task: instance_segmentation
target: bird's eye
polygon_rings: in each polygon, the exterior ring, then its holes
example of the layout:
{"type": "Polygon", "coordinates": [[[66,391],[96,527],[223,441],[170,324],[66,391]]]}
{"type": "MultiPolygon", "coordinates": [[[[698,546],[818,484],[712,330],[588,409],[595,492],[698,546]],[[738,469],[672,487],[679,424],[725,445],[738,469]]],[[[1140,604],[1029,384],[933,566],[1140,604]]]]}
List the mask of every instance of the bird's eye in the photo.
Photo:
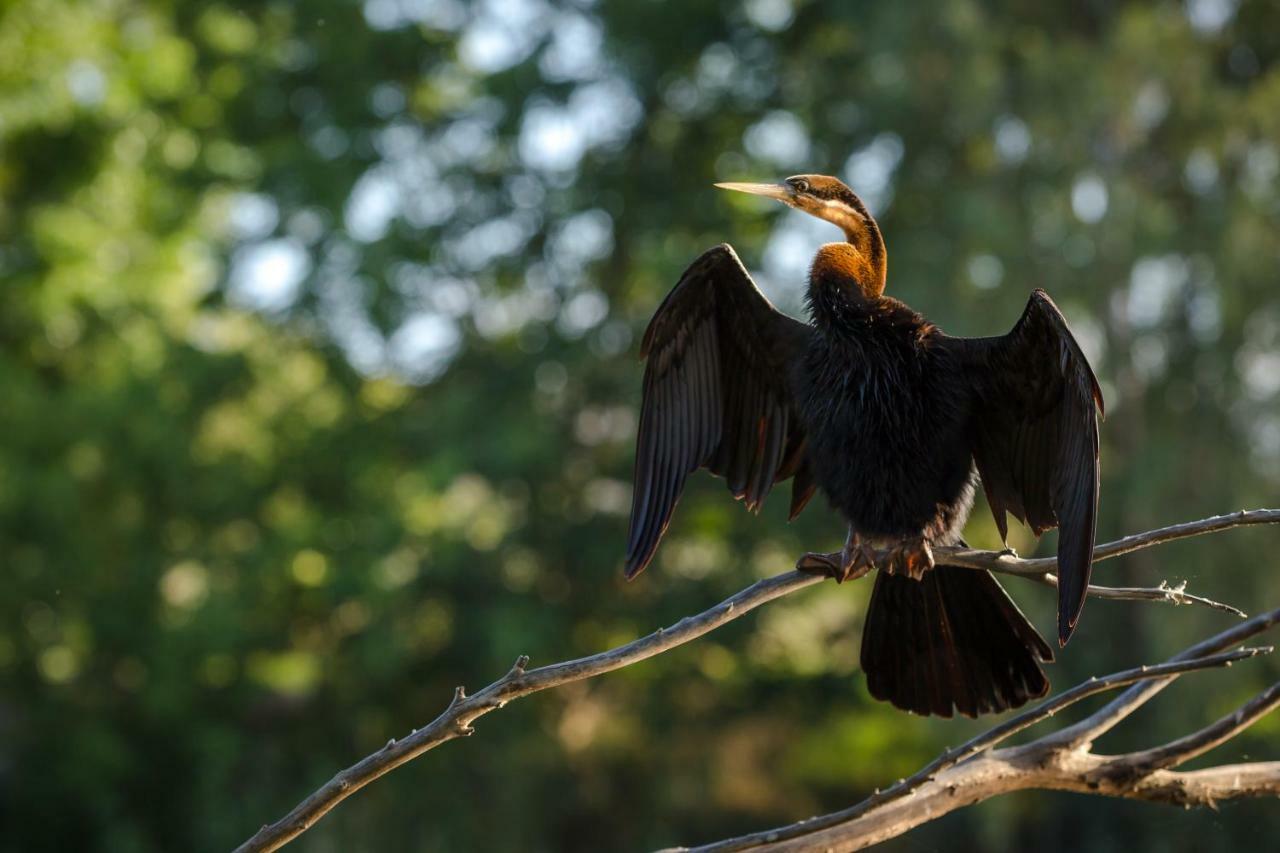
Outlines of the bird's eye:
{"type": "Polygon", "coordinates": [[[810,188],[809,184],[806,180],[800,179],[796,179],[791,182],[793,189],[798,192],[808,192],[810,188]]]}

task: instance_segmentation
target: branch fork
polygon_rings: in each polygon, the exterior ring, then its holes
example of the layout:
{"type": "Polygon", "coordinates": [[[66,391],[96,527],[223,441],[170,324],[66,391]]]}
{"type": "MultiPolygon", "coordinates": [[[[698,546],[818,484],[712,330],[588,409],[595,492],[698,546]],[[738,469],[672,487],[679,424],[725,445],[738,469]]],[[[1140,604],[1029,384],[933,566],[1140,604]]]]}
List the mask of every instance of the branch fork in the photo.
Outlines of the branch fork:
{"type": "MultiPolygon", "coordinates": [[[[1280,608],[1243,622],[1184,651],[1165,663],[1091,679],[998,725],[960,747],[948,749],[925,768],[843,811],[695,849],[709,851],[767,848],[783,850],[856,850],[895,836],[949,811],[1009,791],[1040,787],[1186,805],[1208,805],[1238,797],[1280,796],[1280,762],[1256,762],[1185,772],[1172,769],[1236,735],[1280,704],[1280,683],[1266,690],[1226,717],[1190,735],[1143,752],[1108,757],[1091,753],[1092,743],[1184,673],[1231,663],[1271,651],[1269,647],[1230,649],[1280,622],[1280,608]],[[1086,697],[1127,685],[1125,691],[1087,719],[1022,746],[995,750],[998,743],[1086,697]]],[[[278,821],[263,827],[236,852],[277,850],[300,835],[346,798],[381,776],[449,740],[474,733],[473,721],[513,699],[629,666],[693,640],[773,600],[820,582],[818,577],[793,571],[759,581],[709,609],[621,646],[590,656],[527,670],[528,656],[520,656],[504,676],[469,697],[460,685],[445,710],[435,720],[335,775],[278,821]]],[[[1133,535],[1095,548],[1095,562],[1162,543],[1242,526],[1280,523],[1280,509],[1246,510],[1133,535]]],[[[1017,575],[1054,587],[1055,558],[1023,559],[1012,553],[938,547],[936,557],[947,564],[1017,575]]],[[[1202,605],[1244,617],[1237,608],[1186,593],[1184,583],[1172,588],[1163,583],[1151,588],[1088,587],[1091,597],[1202,605]]]]}

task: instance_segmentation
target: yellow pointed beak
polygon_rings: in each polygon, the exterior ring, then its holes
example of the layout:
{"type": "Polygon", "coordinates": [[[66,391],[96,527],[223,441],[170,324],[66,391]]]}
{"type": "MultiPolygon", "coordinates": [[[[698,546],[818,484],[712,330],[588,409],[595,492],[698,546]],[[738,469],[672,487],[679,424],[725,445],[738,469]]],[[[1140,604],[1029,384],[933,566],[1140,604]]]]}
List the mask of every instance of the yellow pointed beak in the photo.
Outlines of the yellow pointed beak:
{"type": "Polygon", "coordinates": [[[790,201],[793,196],[793,191],[790,186],[785,184],[761,183],[721,182],[713,184],[718,188],[762,196],[785,202],[790,201]]]}

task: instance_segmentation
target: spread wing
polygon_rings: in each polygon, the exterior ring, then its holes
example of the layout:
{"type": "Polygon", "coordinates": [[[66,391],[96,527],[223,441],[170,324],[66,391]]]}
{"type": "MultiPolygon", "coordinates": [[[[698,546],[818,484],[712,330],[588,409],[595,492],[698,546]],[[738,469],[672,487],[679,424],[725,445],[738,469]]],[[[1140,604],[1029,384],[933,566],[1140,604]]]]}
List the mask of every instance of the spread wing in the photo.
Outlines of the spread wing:
{"type": "Polygon", "coordinates": [[[792,515],[798,513],[813,494],[814,483],[804,459],[804,435],[794,411],[789,379],[791,367],[813,329],[777,311],[760,292],[730,245],[722,244],[705,252],[689,267],[657,311],[644,336],[641,353],[646,360],[635,466],[633,501],[625,571],[629,579],[647,567],[667,527],[688,475],[702,466],[725,479],[733,495],[755,512],[775,482],[794,476],[792,515]]]}
{"type": "Polygon", "coordinates": [[[960,356],[978,396],[973,453],[1002,538],[1007,535],[1007,511],[1032,528],[1036,534],[1059,526],[1059,641],[1066,644],[1082,610],[1091,571],[1098,497],[1099,455],[1098,417],[1104,413],[1104,403],[1095,376],[1055,303],[1039,288],[1031,296],[1020,320],[1006,336],[974,339],[946,338],[946,345],[960,356]]]}

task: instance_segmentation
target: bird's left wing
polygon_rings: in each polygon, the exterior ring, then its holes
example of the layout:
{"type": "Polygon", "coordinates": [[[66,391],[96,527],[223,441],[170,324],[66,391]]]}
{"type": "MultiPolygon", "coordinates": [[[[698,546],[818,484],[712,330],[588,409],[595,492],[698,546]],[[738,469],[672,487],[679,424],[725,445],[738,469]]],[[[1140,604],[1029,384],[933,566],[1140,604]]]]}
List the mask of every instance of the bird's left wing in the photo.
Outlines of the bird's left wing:
{"type": "Polygon", "coordinates": [[[792,366],[813,329],[777,311],[760,292],[730,245],[722,244],[705,252],[687,269],[652,319],[642,341],[641,355],[647,359],[637,443],[633,500],[625,570],[629,579],[647,567],[667,527],[688,475],[701,466],[726,479],[731,492],[754,512],[776,482],[794,476],[792,514],[799,513],[815,488],[804,458],[804,435],[794,411],[790,378],[792,366]]]}
{"type": "Polygon", "coordinates": [[[1059,641],[1064,644],[1073,631],[1083,606],[1091,570],[1098,497],[1099,455],[1098,419],[1105,409],[1095,376],[1055,303],[1039,288],[1031,296],[1020,320],[1006,336],[973,339],[942,337],[943,345],[960,359],[976,395],[973,452],[990,505],[1002,537],[1007,536],[1007,510],[1037,533],[1059,526],[1059,641]]]}

